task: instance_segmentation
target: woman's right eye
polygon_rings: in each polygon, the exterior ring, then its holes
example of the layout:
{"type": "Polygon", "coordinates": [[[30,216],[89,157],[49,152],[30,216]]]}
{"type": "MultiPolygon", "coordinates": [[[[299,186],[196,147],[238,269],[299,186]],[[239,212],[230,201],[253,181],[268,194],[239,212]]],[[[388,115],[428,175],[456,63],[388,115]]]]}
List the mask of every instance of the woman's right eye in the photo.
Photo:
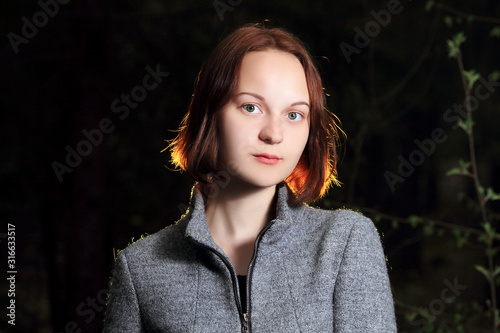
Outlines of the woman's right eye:
{"type": "Polygon", "coordinates": [[[246,104],[242,106],[243,110],[249,113],[256,113],[260,111],[258,106],[254,104],[246,104]]]}

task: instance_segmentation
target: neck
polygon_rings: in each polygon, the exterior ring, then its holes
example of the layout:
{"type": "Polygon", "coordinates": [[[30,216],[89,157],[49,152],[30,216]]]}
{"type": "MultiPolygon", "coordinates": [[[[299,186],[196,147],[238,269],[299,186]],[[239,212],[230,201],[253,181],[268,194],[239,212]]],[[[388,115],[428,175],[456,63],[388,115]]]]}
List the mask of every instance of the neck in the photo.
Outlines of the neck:
{"type": "Polygon", "coordinates": [[[223,250],[231,262],[237,274],[246,275],[254,250],[254,244],[259,233],[265,226],[275,215],[275,204],[276,186],[263,188],[247,186],[228,186],[219,192],[217,196],[206,199],[205,214],[212,238],[217,245],[223,250]]]}
{"type": "Polygon", "coordinates": [[[233,240],[240,241],[252,239],[255,240],[258,234],[272,218],[274,218],[276,208],[275,206],[276,186],[262,188],[249,186],[244,187],[240,186],[228,186],[220,191],[216,196],[207,198],[205,213],[209,227],[213,236],[219,236],[228,237],[233,240]]]}

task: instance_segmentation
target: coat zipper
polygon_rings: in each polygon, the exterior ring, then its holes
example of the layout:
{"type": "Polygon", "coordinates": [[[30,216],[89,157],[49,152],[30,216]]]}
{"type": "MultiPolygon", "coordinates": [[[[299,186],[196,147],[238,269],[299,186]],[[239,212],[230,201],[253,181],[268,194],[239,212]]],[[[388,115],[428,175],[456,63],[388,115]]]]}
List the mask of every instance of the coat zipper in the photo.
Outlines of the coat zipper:
{"type": "Polygon", "coordinates": [[[257,252],[258,244],[261,238],[265,231],[270,227],[272,223],[268,223],[259,233],[255,241],[254,250],[247,274],[246,289],[247,287],[247,314],[243,313],[242,305],[240,299],[238,292],[238,283],[235,271],[231,263],[220,253],[216,250],[190,237],[193,241],[205,248],[214,253],[222,260],[229,270],[230,272],[233,288],[233,292],[239,313],[240,317],[241,327],[243,333],[250,332],[250,324],[249,320],[250,308],[250,285],[251,275],[253,271],[253,266],[254,262],[257,252]]]}
{"type": "Polygon", "coordinates": [[[272,223],[268,223],[259,233],[256,239],[254,246],[254,251],[248,269],[246,282],[247,296],[246,303],[247,301],[247,312],[245,316],[245,327],[247,329],[242,332],[250,332],[250,298],[251,276],[253,272],[254,261],[255,261],[257,254],[258,249],[258,245],[262,236],[265,232],[270,227],[272,223]]]}
{"type": "Polygon", "coordinates": [[[229,270],[231,277],[233,288],[233,292],[239,313],[240,317],[240,321],[242,326],[242,332],[248,332],[248,325],[247,318],[243,312],[242,307],[238,293],[237,284],[238,284],[236,274],[230,262],[221,254],[216,250],[190,237],[193,241],[205,248],[214,253],[222,260],[229,270]]]}

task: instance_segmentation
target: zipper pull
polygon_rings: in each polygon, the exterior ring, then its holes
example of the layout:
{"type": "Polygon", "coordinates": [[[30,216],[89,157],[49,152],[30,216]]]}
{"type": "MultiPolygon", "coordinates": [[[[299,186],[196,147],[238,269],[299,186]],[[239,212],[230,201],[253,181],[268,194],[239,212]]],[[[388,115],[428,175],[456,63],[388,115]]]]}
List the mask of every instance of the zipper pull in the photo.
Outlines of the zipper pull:
{"type": "Polygon", "coordinates": [[[244,333],[248,332],[248,322],[247,313],[244,313],[243,316],[242,328],[242,332],[244,333]]]}

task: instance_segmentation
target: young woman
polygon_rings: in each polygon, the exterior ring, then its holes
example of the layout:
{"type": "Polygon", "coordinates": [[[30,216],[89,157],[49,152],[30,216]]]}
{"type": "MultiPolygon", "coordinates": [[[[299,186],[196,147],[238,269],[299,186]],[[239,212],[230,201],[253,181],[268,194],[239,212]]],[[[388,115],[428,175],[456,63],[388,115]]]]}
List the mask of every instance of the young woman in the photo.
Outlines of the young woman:
{"type": "Polygon", "coordinates": [[[267,29],[260,26],[247,26],[233,32],[218,45],[202,68],[188,111],[177,137],[170,146],[174,164],[187,172],[195,181],[189,210],[178,222],[127,247],[117,257],[106,311],[105,332],[380,332],[396,332],[393,303],[384,255],[376,229],[368,218],[348,210],[329,211],[311,208],[305,204],[322,196],[332,183],[337,182],[335,142],[338,138],[337,126],[326,109],[321,80],[311,57],[298,39],[282,29],[267,29]]]}

